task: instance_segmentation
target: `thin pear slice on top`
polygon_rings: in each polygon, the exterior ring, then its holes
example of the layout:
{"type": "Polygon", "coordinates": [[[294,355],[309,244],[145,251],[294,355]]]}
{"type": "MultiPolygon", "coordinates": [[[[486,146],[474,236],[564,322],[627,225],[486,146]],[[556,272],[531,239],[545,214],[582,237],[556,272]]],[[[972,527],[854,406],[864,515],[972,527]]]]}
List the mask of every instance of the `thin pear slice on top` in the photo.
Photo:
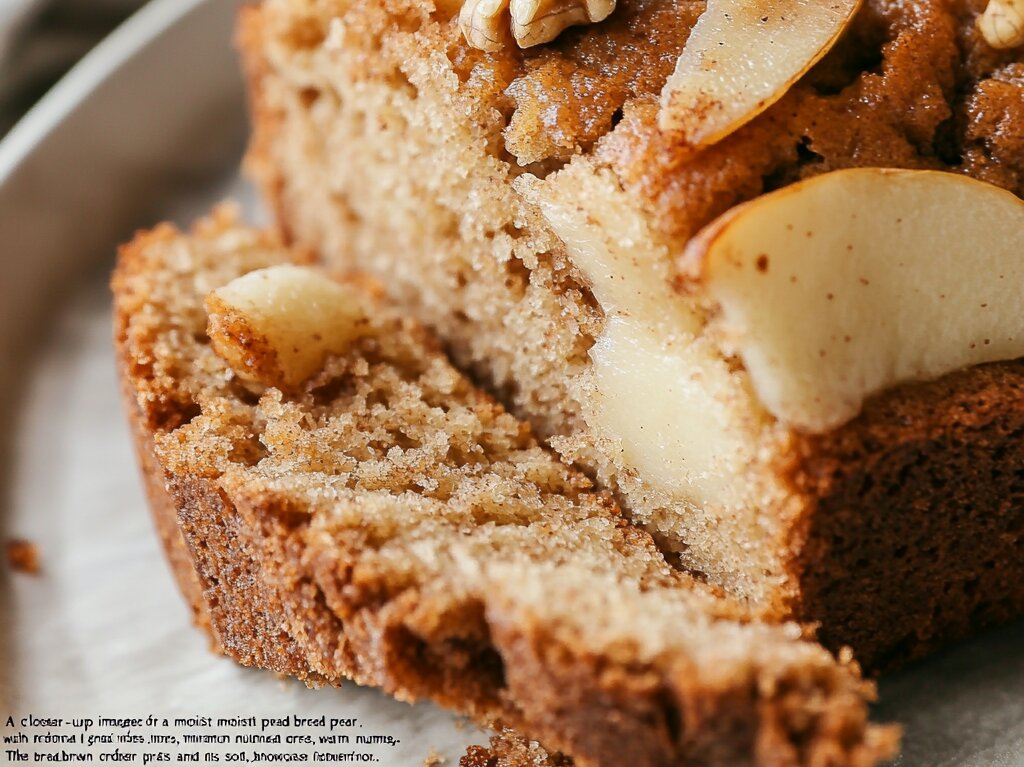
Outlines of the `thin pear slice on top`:
{"type": "Polygon", "coordinates": [[[781,98],[791,86],[830,50],[850,22],[860,5],[859,0],[710,0],[687,41],[674,71],[662,91],[659,124],[664,131],[680,131],[686,143],[698,147],[715,143],[755,117],[781,98]]]}
{"type": "Polygon", "coordinates": [[[712,303],[713,328],[728,353],[740,356],[762,405],[775,417],[800,430],[821,434],[855,417],[868,395],[902,382],[933,379],[967,366],[1024,356],[1024,201],[1001,188],[951,173],[870,168],[838,171],[795,184],[732,209],[699,233],[682,255],[682,273],[712,303]]]}

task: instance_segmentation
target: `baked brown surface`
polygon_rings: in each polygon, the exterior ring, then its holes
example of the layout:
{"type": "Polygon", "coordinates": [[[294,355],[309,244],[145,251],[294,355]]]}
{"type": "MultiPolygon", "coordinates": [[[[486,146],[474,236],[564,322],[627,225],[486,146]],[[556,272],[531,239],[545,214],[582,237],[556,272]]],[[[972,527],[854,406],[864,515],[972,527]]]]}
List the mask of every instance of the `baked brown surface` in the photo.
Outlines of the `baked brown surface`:
{"type": "Polygon", "coordinates": [[[612,19],[612,30],[599,25],[566,34],[546,51],[530,55],[514,72],[520,79],[510,92],[539,95],[517,99],[511,125],[515,138],[530,147],[530,157],[567,159],[577,144],[586,151],[594,144],[597,161],[609,164],[630,194],[642,200],[652,224],[668,242],[679,245],[732,205],[802,178],[845,167],[894,167],[939,169],[965,173],[1024,195],[1024,56],[1019,49],[996,51],[985,44],[974,23],[986,0],[903,0],[899,2],[866,2],[840,44],[778,103],[724,141],[699,155],[656,128],[657,95],[704,3],[681,0],[669,3],[628,1],[612,19]],[[608,94],[600,129],[550,121],[548,101],[561,103],[560,114],[587,113],[592,93],[608,94]],[[622,81],[642,81],[645,87],[615,88],[622,81]],[[622,124],[611,132],[618,109],[622,124]],[[592,87],[579,88],[580,81],[592,81],[592,87]],[[656,40],[652,52],[646,40],[656,40]]]}
{"type": "Polygon", "coordinates": [[[807,535],[790,565],[799,574],[803,590],[797,613],[821,621],[820,639],[827,645],[875,648],[865,661],[876,667],[892,667],[923,656],[928,649],[977,631],[980,626],[1007,621],[1024,613],[1024,474],[1024,360],[961,371],[936,381],[901,387],[868,403],[860,418],[829,435],[804,439],[795,446],[790,476],[798,492],[809,499],[807,535]]]}
{"type": "Polygon", "coordinates": [[[218,649],[241,663],[296,675],[313,685],[346,679],[378,686],[403,700],[429,698],[483,720],[509,722],[585,764],[872,765],[894,751],[894,730],[868,724],[866,702],[874,694],[847,655],[838,660],[801,636],[799,626],[759,624],[733,601],[671,570],[646,534],[626,524],[608,498],[538,445],[529,431],[456,372],[423,329],[381,304],[370,319],[375,330],[290,395],[241,381],[209,347],[203,295],[244,273],[292,258],[272,236],[242,228],[223,210],[186,236],[165,225],[123,248],[114,278],[116,351],[154,515],[183,589],[218,649]]]}
{"type": "MultiPolygon", "coordinates": [[[[834,649],[848,642],[868,667],[889,667],[923,655],[950,639],[1024,612],[1019,438],[1024,417],[1019,361],[956,373],[932,384],[911,384],[873,398],[860,417],[828,435],[811,438],[773,423],[752,432],[741,480],[751,489],[732,506],[663,497],[627,465],[591,421],[590,350],[604,328],[604,313],[564,244],[525,193],[528,183],[562,192],[588,214],[602,205],[635,218],[637,257],[667,263],[699,226],[738,202],[813,174],[854,166],[928,168],[965,173],[1021,194],[1024,156],[1022,50],[994,51],[980,39],[973,24],[984,2],[866,2],[845,39],[774,107],[720,143],[697,154],[656,130],[656,96],[703,3],[624,0],[608,22],[566,31],[551,46],[486,54],[466,48],[454,23],[428,0],[395,0],[361,3],[272,0],[243,14],[239,37],[248,72],[255,126],[249,164],[273,204],[281,231],[337,267],[365,269],[383,279],[394,297],[439,334],[456,361],[566,457],[614,494],[629,515],[649,528],[680,565],[722,585],[774,619],[791,617],[823,623],[821,636],[834,649]]],[[[750,383],[738,369],[729,396],[746,391],[750,383]]]]}

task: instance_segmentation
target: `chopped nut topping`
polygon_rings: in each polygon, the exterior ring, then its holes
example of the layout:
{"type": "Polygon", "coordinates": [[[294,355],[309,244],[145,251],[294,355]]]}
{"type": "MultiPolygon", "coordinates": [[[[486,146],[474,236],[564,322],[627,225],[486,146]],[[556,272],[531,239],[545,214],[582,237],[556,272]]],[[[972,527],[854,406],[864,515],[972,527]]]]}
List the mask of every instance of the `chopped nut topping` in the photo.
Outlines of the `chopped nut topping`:
{"type": "Polygon", "coordinates": [[[575,25],[601,22],[615,10],[616,0],[467,0],[461,10],[459,22],[468,44],[484,51],[495,51],[504,47],[512,37],[521,49],[549,42],[557,37],[564,29],[575,25]]]}
{"type": "Polygon", "coordinates": [[[978,19],[977,24],[979,30],[986,41],[994,49],[1009,49],[1024,45],[1024,0],[991,0],[983,13],[978,19]]]}

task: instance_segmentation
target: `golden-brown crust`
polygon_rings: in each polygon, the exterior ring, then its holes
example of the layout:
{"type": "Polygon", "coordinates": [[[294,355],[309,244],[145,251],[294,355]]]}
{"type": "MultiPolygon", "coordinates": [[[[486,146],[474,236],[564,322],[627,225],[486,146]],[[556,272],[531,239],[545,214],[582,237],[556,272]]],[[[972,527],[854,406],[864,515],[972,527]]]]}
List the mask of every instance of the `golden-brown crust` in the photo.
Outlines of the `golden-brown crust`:
{"type": "Polygon", "coordinates": [[[524,53],[511,48],[486,57],[451,56],[503,74],[504,84],[494,106],[510,113],[504,147],[523,164],[564,162],[580,149],[612,167],[632,195],[646,205],[652,226],[675,248],[731,206],[796,179],[839,168],[873,166],[941,169],[965,173],[1022,194],[1024,181],[1020,132],[1009,127],[1024,117],[1023,50],[995,51],[977,34],[976,21],[985,0],[886,2],[868,1],[830,54],[764,114],[719,143],[698,152],[675,133],[658,128],[659,93],[705,4],[687,0],[624,0],[606,22],[565,34],[553,43],[524,53]]]}
{"type": "MultiPolygon", "coordinates": [[[[211,649],[216,652],[224,651],[214,636],[212,622],[193,563],[178,525],[176,507],[165,486],[163,472],[156,459],[151,437],[145,430],[131,391],[124,386],[123,402],[135,444],[135,451],[152,517],[174,577],[192,612],[195,624],[207,634],[211,641],[211,649]]],[[[128,379],[121,373],[122,383],[128,379]]]]}
{"type": "Polygon", "coordinates": [[[1024,360],[975,367],[929,382],[902,386],[871,399],[857,419],[826,435],[797,437],[788,473],[795,490],[805,501],[804,519],[794,527],[790,572],[801,585],[801,601],[793,609],[800,618],[821,623],[820,639],[832,647],[851,643],[862,663],[871,668],[889,668],[920,657],[951,640],[1024,613],[1024,481],[1018,468],[1024,465],[1024,360]]]}
{"type": "MultiPolygon", "coordinates": [[[[154,433],[187,421],[194,414],[192,405],[182,406],[175,396],[159,397],[153,389],[142,392],[137,383],[146,380],[150,360],[136,356],[126,334],[133,314],[146,304],[146,296],[136,293],[137,282],[129,279],[154,266],[146,257],[147,249],[180,236],[173,226],[164,225],[140,234],[121,250],[112,283],[114,294],[114,344],[124,404],[152,516],[175,578],[192,611],[195,623],[210,637],[211,648],[245,665],[255,665],[308,679],[311,675],[275,628],[277,621],[257,580],[253,577],[254,561],[242,546],[234,546],[236,553],[224,562],[206,539],[217,534],[231,542],[238,533],[230,528],[235,514],[215,489],[198,477],[184,481],[165,472],[155,453],[154,433]],[[147,411],[140,403],[140,393],[152,407],[147,411]],[[201,527],[201,540],[189,533],[201,527]]],[[[198,228],[224,226],[234,215],[221,208],[198,228]]]]}
{"type": "Polygon", "coordinates": [[[173,476],[168,481],[170,495],[176,507],[179,527],[192,555],[193,566],[203,587],[204,597],[212,612],[214,633],[225,654],[243,665],[289,674],[315,685],[324,681],[308,667],[304,651],[289,632],[281,594],[266,575],[260,549],[252,540],[251,532],[235,507],[215,483],[204,478],[173,476]]]}
{"type": "MultiPolygon", "coordinates": [[[[898,730],[880,727],[862,736],[866,712],[851,709],[849,702],[862,696],[874,700],[873,686],[846,687],[830,668],[808,665],[781,673],[781,668],[772,669],[770,683],[751,665],[745,672],[718,674],[683,656],[636,658],[625,667],[587,650],[585,644],[553,626],[545,615],[531,616],[528,610],[513,621],[493,620],[490,627],[506,664],[507,685],[511,695],[521,700],[528,733],[572,756],[577,764],[702,765],[850,764],[867,766],[898,751],[898,730]],[[810,689],[829,690],[809,718],[805,695],[810,689]]],[[[637,615],[637,627],[648,616],[637,615]]]]}

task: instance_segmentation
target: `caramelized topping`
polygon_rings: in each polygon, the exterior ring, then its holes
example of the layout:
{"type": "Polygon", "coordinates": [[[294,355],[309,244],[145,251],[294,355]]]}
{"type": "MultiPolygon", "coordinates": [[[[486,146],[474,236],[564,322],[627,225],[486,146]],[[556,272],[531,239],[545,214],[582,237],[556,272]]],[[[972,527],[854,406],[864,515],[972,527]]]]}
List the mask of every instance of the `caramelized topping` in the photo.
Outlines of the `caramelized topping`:
{"type": "Polygon", "coordinates": [[[706,4],[698,0],[619,0],[617,9],[604,23],[566,30],[552,43],[525,51],[510,45],[492,54],[470,48],[461,40],[452,46],[452,59],[473,98],[493,105],[508,121],[500,140],[514,162],[540,173],[566,161],[577,151],[594,152],[599,163],[611,167],[628,191],[643,201],[652,222],[666,243],[680,247],[704,225],[737,203],[818,173],[846,167],[878,166],[954,170],[1024,195],[1024,49],[991,48],[977,25],[987,0],[866,0],[835,47],[775,104],[717,144],[697,149],[658,127],[658,98],[706,4]]]}

